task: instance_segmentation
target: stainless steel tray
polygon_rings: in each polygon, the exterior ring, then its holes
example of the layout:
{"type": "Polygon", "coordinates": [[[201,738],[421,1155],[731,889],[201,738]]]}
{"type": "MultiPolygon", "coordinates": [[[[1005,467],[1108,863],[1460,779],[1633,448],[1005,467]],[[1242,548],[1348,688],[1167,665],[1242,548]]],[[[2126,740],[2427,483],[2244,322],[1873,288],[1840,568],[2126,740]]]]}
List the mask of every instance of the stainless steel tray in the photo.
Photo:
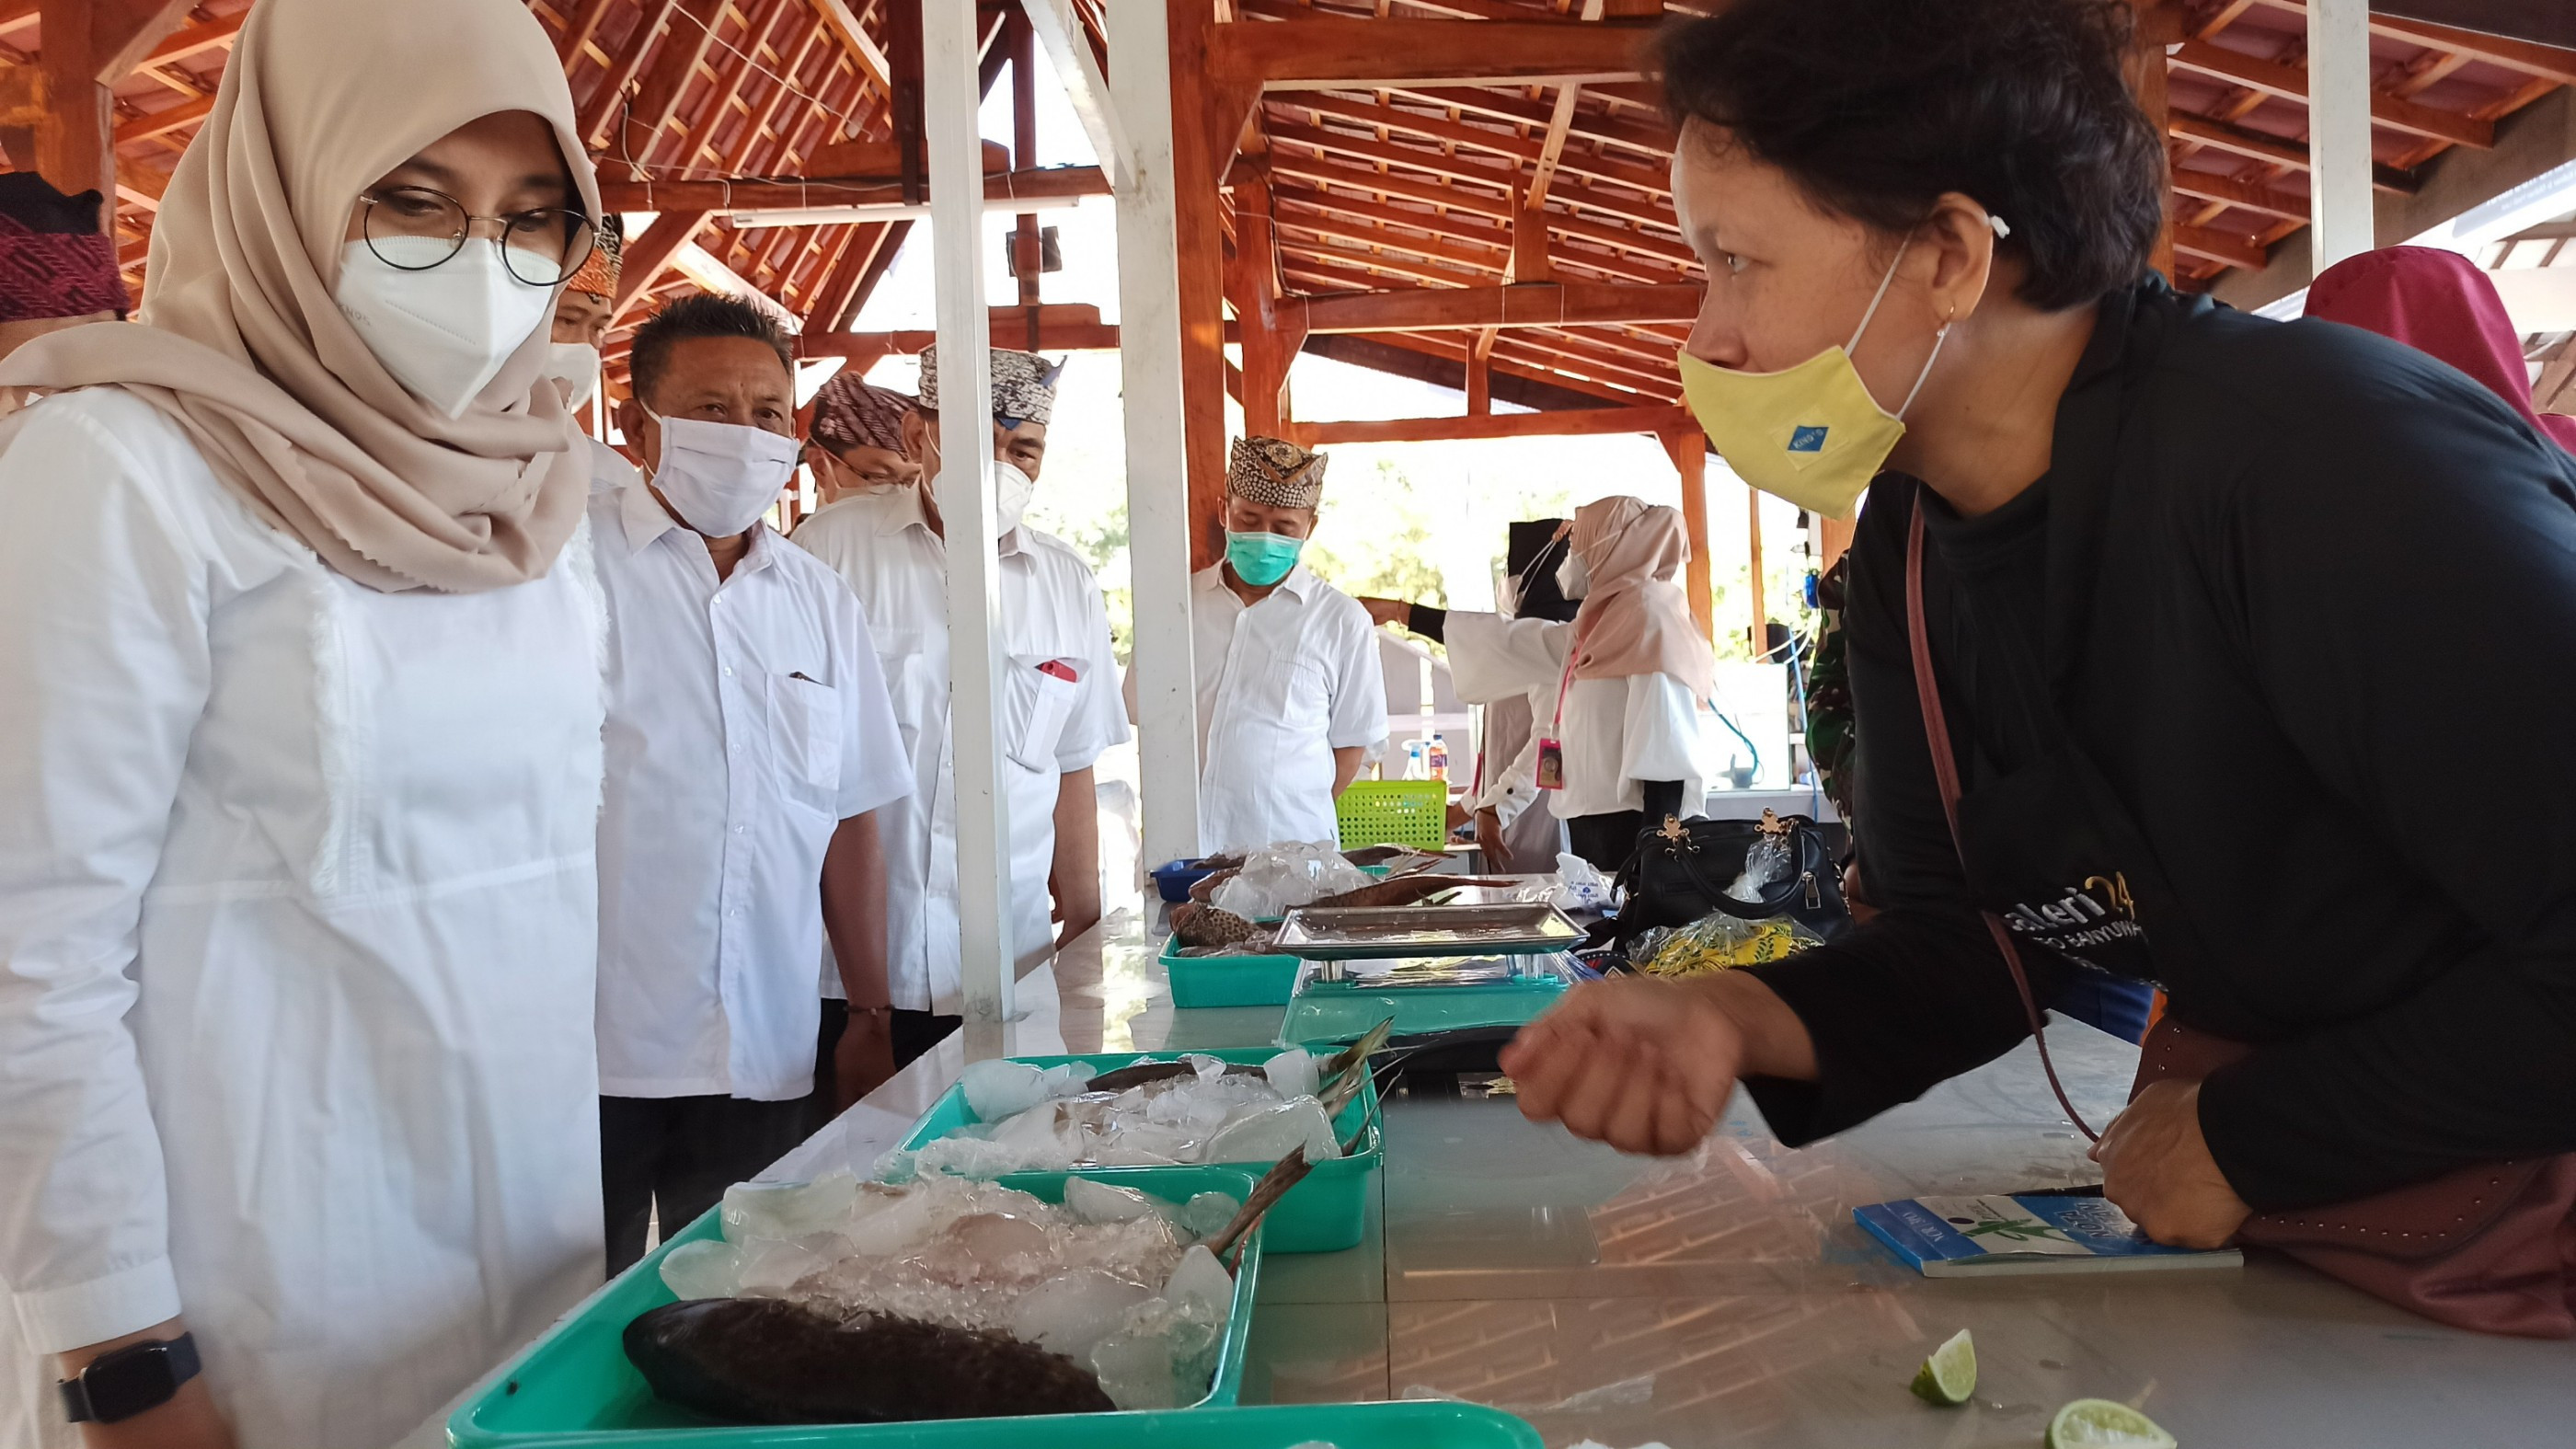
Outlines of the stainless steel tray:
{"type": "Polygon", "coordinates": [[[1278,933],[1276,947],[1279,952],[1317,960],[1538,953],[1568,950],[1584,938],[1583,930],[1551,904],[1525,904],[1382,907],[1305,907],[1289,912],[1278,933]]]}

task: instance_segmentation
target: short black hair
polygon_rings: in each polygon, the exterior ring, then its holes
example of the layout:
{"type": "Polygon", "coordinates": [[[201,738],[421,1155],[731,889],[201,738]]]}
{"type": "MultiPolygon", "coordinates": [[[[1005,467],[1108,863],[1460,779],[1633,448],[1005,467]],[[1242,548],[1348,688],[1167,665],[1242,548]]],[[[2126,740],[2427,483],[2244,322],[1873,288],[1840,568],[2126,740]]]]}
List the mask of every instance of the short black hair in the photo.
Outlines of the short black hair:
{"type": "Polygon", "coordinates": [[[1902,233],[1929,216],[1942,193],[1971,196],[2012,228],[1998,248],[2025,263],[2020,298],[2048,311],[2085,304],[2138,281],[2148,270],[2161,224],[2165,185],[2163,144],[2126,85],[2133,20],[2124,0],[1737,0],[1710,17],[1675,24],[1659,39],[1658,60],[1667,106],[1677,122],[1698,119],[1723,128],[1756,158],[1784,170],[1822,206],[1883,232],[1902,233]]]}
{"type": "Polygon", "coordinates": [[[788,334],[770,315],[742,298],[699,291],[672,301],[635,330],[628,365],[635,393],[639,398],[656,390],[667,369],[670,354],[681,342],[704,338],[740,337],[764,342],[775,351],[791,379],[794,375],[794,353],[788,334]]]}

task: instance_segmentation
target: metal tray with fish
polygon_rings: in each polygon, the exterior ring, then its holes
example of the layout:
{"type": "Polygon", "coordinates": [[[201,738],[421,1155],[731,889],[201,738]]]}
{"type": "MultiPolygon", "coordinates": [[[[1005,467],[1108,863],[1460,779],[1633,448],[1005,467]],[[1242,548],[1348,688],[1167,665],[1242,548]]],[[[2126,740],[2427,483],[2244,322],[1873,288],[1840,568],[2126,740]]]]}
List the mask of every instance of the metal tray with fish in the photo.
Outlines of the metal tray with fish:
{"type": "Polygon", "coordinates": [[[1395,907],[1308,907],[1290,911],[1278,932],[1275,950],[1311,960],[1548,953],[1568,950],[1584,938],[1584,931],[1551,903],[1520,903],[1497,905],[1430,905],[1395,907]]]}

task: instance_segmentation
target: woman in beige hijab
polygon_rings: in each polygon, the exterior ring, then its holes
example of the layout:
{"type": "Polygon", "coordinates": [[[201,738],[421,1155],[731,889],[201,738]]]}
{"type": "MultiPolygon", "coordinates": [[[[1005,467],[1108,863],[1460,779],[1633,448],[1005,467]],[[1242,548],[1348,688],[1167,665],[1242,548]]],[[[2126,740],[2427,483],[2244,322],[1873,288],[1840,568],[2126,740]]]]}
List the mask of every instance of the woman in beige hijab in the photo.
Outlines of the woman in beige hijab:
{"type": "MultiPolygon", "coordinates": [[[[1450,611],[1439,625],[1460,697],[1481,702],[1527,697],[1535,733],[1502,784],[1516,790],[1524,775],[1566,827],[1570,850],[1604,870],[1617,870],[1631,855],[1640,830],[1668,816],[1701,817],[1713,772],[1707,738],[1714,655],[1694,626],[1678,576],[1690,553],[1678,511],[1627,496],[1611,496],[1580,507],[1556,550],[1555,578],[1565,598],[1581,602],[1573,622],[1450,611]]],[[[1381,623],[1418,619],[1423,612],[1393,600],[1363,599],[1381,623]]]]}
{"type": "Polygon", "coordinates": [[[539,383],[556,287],[587,254],[597,198],[552,47],[519,0],[260,0],[157,217],[142,321],[60,332],[7,359],[0,380],[46,394],[0,427],[0,1083],[1,1445],[85,1443],[362,1449],[398,1439],[597,1283],[601,1264],[592,1018],[602,622],[580,523],[589,471],[554,385],[539,383]]]}

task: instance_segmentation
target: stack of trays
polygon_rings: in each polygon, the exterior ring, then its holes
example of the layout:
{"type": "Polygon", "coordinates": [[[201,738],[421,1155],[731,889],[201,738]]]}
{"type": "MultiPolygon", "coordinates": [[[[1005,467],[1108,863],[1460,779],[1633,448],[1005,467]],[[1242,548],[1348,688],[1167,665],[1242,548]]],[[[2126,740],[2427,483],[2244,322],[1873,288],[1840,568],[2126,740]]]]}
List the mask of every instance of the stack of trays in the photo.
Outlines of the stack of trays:
{"type": "Polygon", "coordinates": [[[1585,935],[1562,911],[1544,902],[1368,908],[1309,908],[1290,912],[1279,931],[1278,944],[1302,961],[1278,1040],[1313,1047],[1356,1040],[1380,1022],[1392,1019],[1396,1038],[1463,1029],[1518,1027],[1549,1008],[1573,980],[1567,954],[1585,935]]]}

